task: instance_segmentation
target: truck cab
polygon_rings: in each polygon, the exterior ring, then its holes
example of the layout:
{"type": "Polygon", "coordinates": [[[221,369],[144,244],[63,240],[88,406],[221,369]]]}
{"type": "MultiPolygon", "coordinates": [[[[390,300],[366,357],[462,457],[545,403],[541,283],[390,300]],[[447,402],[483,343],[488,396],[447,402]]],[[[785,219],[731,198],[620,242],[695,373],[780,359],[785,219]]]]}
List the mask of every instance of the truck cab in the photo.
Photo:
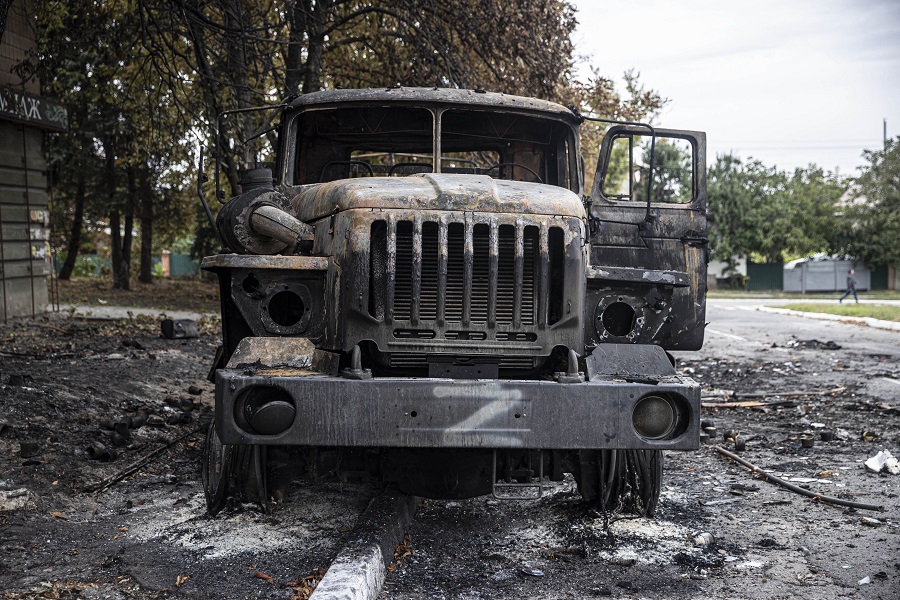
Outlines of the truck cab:
{"type": "Polygon", "coordinates": [[[281,107],[274,168],[245,170],[240,193],[221,207],[216,224],[225,248],[202,263],[219,277],[222,308],[223,348],[215,369],[216,409],[204,456],[204,481],[209,512],[218,512],[230,495],[243,495],[266,505],[295,473],[363,473],[409,494],[437,498],[463,498],[492,493],[501,498],[531,498],[540,495],[544,482],[573,474],[584,499],[608,509],[653,514],[659,495],[663,450],[695,450],[699,443],[699,385],[676,372],[670,350],[699,348],[703,339],[706,270],[705,139],[703,133],[653,129],[636,124],[613,125],[605,136],[593,186],[586,194],[578,129],[585,119],[568,108],[547,101],[475,90],[393,88],[325,91],[304,95],[281,107]]]}

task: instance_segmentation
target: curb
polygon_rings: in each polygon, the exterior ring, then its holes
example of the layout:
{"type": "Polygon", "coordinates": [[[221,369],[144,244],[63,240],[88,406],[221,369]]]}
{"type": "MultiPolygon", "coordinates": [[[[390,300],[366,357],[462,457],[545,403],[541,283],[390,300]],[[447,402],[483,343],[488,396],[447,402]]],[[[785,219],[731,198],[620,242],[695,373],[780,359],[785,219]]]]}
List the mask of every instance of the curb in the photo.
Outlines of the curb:
{"type": "Polygon", "coordinates": [[[894,331],[900,331],[900,323],[876,319],[868,317],[858,317],[835,315],[826,313],[804,312],[766,306],[759,306],[756,310],[763,312],[808,318],[820,320],[834,321],[865,326],[894,331]]]}
{"type": "Polygon", "coordinates": [[[200,320],[205,316],[219,317],[219,313],[204,313],[193,311],[169,310],[146,308],[136,308],[113,306],[62,305],[58,314],[70,314],[74,317],[91,320],[122,320],[139,315],[160,318],[200,320]]]}
{"type": "Polygon", "coordinates": [[[385,580],[386,567],[392,562],[396,546],[402,539],[418,505],[418,498],[396,492],[381,494],[372,501],[359,518],[351,539],[339,553],[311,595],[309,600],[374,600],[379,594],[385,580]]]}

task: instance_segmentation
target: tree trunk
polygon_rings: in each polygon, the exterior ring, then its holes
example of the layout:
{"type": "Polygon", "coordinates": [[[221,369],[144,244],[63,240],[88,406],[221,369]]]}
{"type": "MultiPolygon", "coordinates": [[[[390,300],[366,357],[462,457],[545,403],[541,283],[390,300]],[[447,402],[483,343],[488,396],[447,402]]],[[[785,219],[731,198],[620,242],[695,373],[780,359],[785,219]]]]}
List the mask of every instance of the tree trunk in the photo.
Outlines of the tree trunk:
{"type": "Polygon", "coordinates": [[[128,289],[127,278],[123,277],[123,268],[121,224],[121,216],[119,207],[115,207],[110,210],[109,216],[110,232],[111,262],[112,261],[113,289],[128,289]],[[123,278],[125,282],[123,285],[123,278]]]}
{"type": "MultiPolygon", "coordinates": [[[[230,190],[232,196],[237,194],[238,186],[237,170],[231,157],[231,152],[229,148],[223,148],[224,140],[227,136],[217,130],[217,117],[223,110],[216,95],[219,89],[219,83],[207,58],[210,54],[203,35],[196,35],[192,28],[189,32],[201,82],[200,88],[203,94],[209,129],[210,137],[214,145],[214,151],[210,155],[210,159],[215,157],[224,165],[223,173],[227,179],[230,190]]],[[[227,131],[227,122],[224,126],[227,131]]],[[[216,197],[217,202],[222,200],[216,197]]]]}
{"type": "Polygon", "coordinates": [[[126,200],[125,211],[124,233],[122,241],[122,249],[123,267],[122,271],[124,284],[122,289],[130,290],[130,273],[132,250],[132,245],[134,222],[134,210],[135,198],[137,194],[134,169],[133,167],[129,167],[128,172],[128,192],[126,200]]]}
{"type": "Polygon", "coordinates": [[[128,266],[124,259],[123,253],[121,225],[121,212],[116,200],[116,160],[113,141],[106,138],[103,142],[105,155],[104,166],[104,175],[107,197],[107,204],[109,208],[110,239],[113,282],[113,289],[129,289],[128,266]]]}
{"type": "Polygon", "coordinates": [[[141,210],[141,239],[139,280],[144,283],[152,283],[152,238],[153,216],[153,203],[152,190],[150,182],[150,169],[144,164],[139,171],[139,179],[138,192],[141,210]]]}
{"type": "Polygon", "coordinates": [[[308,1],[294,0],[288,7],[287,19],[289,24],[288,40],[290,44],[287,51],[285,69],[285,87],[287,94],[295,94],[299,92],[304,68],[302,57],[302,48],[307,28],[307,16],[311,9],[308,1]]]}
{"type": "Polygon", "coordinates": [[[59,274],[59,280],[69,280],[73,272],[80,247],[85,203],[86,199],[85,188],[85,179],[83,171],[79,170],[77,177],[75,196],[75,209],[70,237],[68,243],[68,249],[66,259],[59,274]]]}
{"type": "Polygon", "coordinates": [[[306,22],[308,40],[307,55],[302,90],[304,94],[321,90],[323,81],[323,61],[325,18],[328,10],[332,7],[330,2],[317,2],[310,19],[306,22]]]}

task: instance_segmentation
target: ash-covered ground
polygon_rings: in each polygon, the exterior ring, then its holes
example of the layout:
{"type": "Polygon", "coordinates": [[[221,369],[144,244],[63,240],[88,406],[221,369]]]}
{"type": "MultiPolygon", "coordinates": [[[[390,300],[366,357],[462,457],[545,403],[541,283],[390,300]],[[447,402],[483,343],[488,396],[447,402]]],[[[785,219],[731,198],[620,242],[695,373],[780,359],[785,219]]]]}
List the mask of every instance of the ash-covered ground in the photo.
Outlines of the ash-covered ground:
{"type": "MultiPolygon", "coordinates": [[[[581,502],[571,481],[552,485],[538,502],[499,502],[487,497],[466,501],[425,501],[409,530],[408,554],[392,567],[381,598],[893,598],[900,597],[900,476],[867,472],[862,462],[884,449],[900,456],[900,334],[857,326],[713,307],[705,350],[679,356],[679,369],[703,383],[706,403],[731,405],[707,408],[703,415],[717,430],[699,452],[666,453],[663,496],[655,520],[595,515],[581,502]],[[732,429],[747,443],[742,457],[801,487],[843,499],[884,506],[883,512],[830,507],[760,480],[713,450],[732,429]],[[812,447],[802,447],[803,436],[813,439],[812,447]]],[[[121,598],[181,597],[214,598],[304,598],[309,592],[302,579],[329,565],[374,491],[358,484],[295,482],[288,500],[266,516],[250,505],[234,505],[215,518],[207,518],[199,478],[200,451],[212,408],[212,385],[205,379],[218,341],[215,322],[202,322],[200,338],[179,341],[160,338],[158,319],[136,319],[108,322],[54,315],[0,325],[0,586],[5,598],[44,597],[121,598]]]]}

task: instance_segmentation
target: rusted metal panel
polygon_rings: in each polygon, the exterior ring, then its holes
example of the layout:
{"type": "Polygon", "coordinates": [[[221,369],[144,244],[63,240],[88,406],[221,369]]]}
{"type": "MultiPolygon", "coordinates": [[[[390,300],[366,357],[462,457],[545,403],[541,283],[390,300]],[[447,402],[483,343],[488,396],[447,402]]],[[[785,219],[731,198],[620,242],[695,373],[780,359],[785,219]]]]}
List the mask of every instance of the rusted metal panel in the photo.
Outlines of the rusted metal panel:
{"type": "Polygon", "coordinates": [[[354,90],[328,90],[302,95],[292,101],[290,108],[303,108],[338,106],[351,106],[355,103],[368,104],[388,104],[405,103],[411,107],[444,104],[449,107],[467,107],[492,110],[507,109],[532,112],[537,115],[546,116],[550,115],[564,119],[574,124],[581,123],[581,118],[570,109],[557,103],[539,99],[499,93],[463,89],[400,87],[395,88],[360,89],[354,90]]]}
{"type": "Polygon", "coordinates": [[[406,378],[384,378],[353,380],[321,375],[276,377],[262,375],[244,375],[244,371],[220,370],[216,378],[216,394],[222,408],[217,412],[217,428],[224,443],[353,446],[364,447],[594,449],[604,448],[697,449],[699,437],[700,387],[693,381],[672,376],[653,384],[603,380],[574,385],[543,381],[492,380],[458,381],[450,379],[406,378]],[[254,386],[275,386],[293,396],[298,411],[288,430],[270,437],[241,430],[234,418],[236,400],[254,386]],[[635,433],[631,423],[632,406],[646,394],[672,394],[684,399],[690,411],[685,432],[672,440],[646,440],[635,433]]]}
{"type": "Polygon", "coordinates": [[[428,173],[399,178],[361,178],[323,183],[303,190],[291,199],[295,215],[302,221],[311,222],[338,212],[353,209],[388,210],[441,210],[455,212],[473,212],[538,215],[555,215],[584,218],[585,213],[582,201],[576,194],[556,186],[494,179],[486,175],[441,174],[428,173]]]}
{"type": "Polygon", "coordinates": [[[223,269],[252,269],[300,271],[325,271],[329,269],[331,262],[330,256],[296,256],[219,254],[202,259],[201,268],[208,270],[223,269]]]}

